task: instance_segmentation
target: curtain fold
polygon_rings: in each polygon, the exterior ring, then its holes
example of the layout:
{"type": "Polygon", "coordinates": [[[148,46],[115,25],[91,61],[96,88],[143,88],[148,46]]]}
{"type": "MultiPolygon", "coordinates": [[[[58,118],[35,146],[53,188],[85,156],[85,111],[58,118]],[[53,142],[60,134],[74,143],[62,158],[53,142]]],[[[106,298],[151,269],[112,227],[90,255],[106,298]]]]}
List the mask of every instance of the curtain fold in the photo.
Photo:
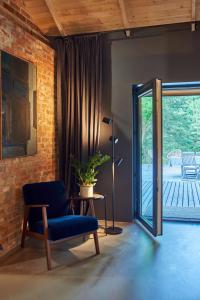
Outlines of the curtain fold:
{"type": "Polygon", "coordinates": [[[104,51],[104,38],[100,35],[78,37],[56,38],[54,42],[57,52],[57,114],[58,136],[59,162],[59,177],[65,182],[68,193],[74,193],[76,186],[71,171],[71,167],[70,160],[72,155],[76,158],[82,161],[87,160],[89,156],[93,154],[97,151],[99,143],[101,110],[102,84],[103,55],[104,51]]]}

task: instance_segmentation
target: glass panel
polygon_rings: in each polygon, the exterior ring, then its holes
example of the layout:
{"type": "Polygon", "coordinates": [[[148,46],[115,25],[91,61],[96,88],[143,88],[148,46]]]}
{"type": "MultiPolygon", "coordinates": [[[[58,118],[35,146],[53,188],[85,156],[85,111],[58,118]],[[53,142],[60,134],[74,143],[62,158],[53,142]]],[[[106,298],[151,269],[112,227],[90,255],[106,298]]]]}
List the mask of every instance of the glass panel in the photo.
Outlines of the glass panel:
{"type": "Polygon", "coordinates": [[[186,220],[195,219],[200,219],[199,208],[200,164],[200,95],[187,95],[183,96],[175,95],[163,96],[163,217],[167,219],[182,219],[186,220]]]}
{"type": "Polygon", "coordinates": [[[140,121],[140,159],[141,163],[140,190],[141,195],[140,208],[140,216],[153,228],[153,98],[150,94],[139,97],[140,121]]]}
{"type": "Polygon", "coordinates": [[[134,104],[133,108],[134,124],[134,128],[133,126],[135,148],[134,153],[134,189],[137,198],[136,207],[136,218],[145,228],[155,236],[162,235],[162,137],[162,83],[160,79],[155,79],[141,86],[138,86],[133,89],[134,104]]]}

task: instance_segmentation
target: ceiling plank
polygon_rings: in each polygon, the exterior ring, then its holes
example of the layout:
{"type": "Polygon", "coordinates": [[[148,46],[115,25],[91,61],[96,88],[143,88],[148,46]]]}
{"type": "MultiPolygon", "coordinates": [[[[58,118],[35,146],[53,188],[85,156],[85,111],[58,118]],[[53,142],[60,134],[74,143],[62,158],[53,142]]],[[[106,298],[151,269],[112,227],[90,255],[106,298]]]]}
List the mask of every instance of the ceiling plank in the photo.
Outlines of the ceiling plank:
{"type": "Polygon", "coordinates": [[[62,0],[23,0],[24,3],[28,12],[31,16],[33,21],[41,30],[45,34],[49,36],[54,35],[61,35],[58,29],[58,26],[63,35],[71,35],[98,32],[103,32],[115,30],[124,30],[126,31],[132,28],[136,28],[169,24],[190,22],[192,24],[200,20],[200,0],[196,0],[196,9],[192,6],[193,0],[120,0],[78,0],[74,1],[62,0]],[[48,9],[47,2],[50,3],[48,9]],[[194,17],[196,13],[196,19],[194,17]],[[55,19],[57,23],[56,26],[55,19]]]}
{"type": "Polygon", "coordinates": [[[66,33],[62,25],[59,20],[59,18],[56,12],[56,10],[52,2],[52,0],[45,0],[45,2],[49,10],[50,14],[51,14],[54,21],[59,31],[62,36],[66,36],[66,33]]]}
{"type": "Polygon", "coordinates": [[[130,25],[128,19],[125,5],[124,0],[118,0],[121,13],[122,17],[123,24],[125,29],[131,28],[130,27],[130,25]]]}

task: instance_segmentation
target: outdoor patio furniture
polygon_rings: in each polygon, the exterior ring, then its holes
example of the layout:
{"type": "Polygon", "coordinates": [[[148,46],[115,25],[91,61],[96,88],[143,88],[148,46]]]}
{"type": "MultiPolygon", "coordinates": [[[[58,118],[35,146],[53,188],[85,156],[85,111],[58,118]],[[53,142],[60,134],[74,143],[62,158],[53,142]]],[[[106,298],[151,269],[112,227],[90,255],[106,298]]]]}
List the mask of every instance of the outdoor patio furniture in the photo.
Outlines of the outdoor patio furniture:
{"type": "Polygon", "coordinates": [[[198,176],[199,170],[199,166],[196,162],[195,157],[195,153],[193,152],[182,152],[182,166],[181,164],[182,178],[185,179],[193,177],[191,178],[197,178],[198,176]]]}
{"type": "Polygon", "coordinates": [[[200,152],[196,152],[195,155],[195,160],[198,165],[200,165],[200,152]]]}
{"type": "Polygon", "coordinates": [[[176,165],[180,165],[181,163],[181,154],[182,156],[181,150],[177,149],[173,151],[171,151],[167,154],[167,158],[169,162],[169,166],[171,167],[176,165]]]}

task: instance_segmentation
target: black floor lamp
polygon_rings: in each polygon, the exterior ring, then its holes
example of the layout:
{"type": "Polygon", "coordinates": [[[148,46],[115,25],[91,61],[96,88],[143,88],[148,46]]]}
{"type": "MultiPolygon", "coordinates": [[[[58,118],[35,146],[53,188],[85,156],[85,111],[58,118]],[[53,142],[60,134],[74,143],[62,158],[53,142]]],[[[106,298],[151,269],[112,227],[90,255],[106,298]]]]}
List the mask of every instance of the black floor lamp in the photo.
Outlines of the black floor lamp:
{"type": "Polygon", "coordinates": [[[114,134],[114,125],[113,118],[110,118],[104,117],[102,121],[106,124],[108,125],[112,125],[112,135],[109,139],[112,143],[112,226],[111,226],[106,229],[106,233],[112,235],[114,235],[122,233],[122,228],[118,227],[115,226],[115,167],[119,167],[122,163],[123,162],[123,158],[115,158],[115,145],[118,143],[119,139],[114,134]]]}

